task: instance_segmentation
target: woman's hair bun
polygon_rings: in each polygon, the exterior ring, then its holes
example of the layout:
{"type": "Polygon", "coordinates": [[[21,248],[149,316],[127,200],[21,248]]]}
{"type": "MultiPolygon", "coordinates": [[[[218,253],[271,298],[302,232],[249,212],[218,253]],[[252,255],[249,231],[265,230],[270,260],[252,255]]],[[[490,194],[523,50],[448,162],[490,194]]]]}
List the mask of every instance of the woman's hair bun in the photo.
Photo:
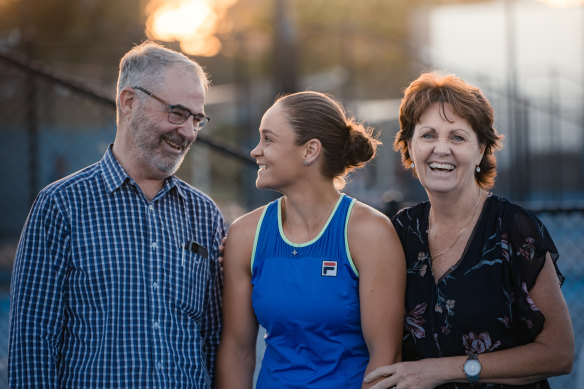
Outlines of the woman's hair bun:
{"type": "Polygon", "coordinates": [[[347,122],[348,135],[345,143],[343,159],[347,169],[351,169],[360,167],[373,158],[375,155],[377,147],[381,142],[376,137],[373,133],[373,129],[368,128],[361,124],[353,121],[347,122]]]}

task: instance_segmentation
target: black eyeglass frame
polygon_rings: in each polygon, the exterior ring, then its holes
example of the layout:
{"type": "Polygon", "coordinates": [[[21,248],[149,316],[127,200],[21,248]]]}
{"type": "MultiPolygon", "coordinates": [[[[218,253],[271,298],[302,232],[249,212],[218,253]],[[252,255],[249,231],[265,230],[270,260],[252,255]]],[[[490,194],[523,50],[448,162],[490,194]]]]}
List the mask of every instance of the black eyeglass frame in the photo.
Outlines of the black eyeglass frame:
{"type": "Polygon", "coordinates": [[[185,123],[192,115],[194,118],[193,127],[199,130],[203,128],[211,119],[210,117],[201,113],[194,114],[186,108],[180,105],[174,105],[170,104],[161,98],[144,88],[139,86],[134,86],[131,88],[139,90],[163,104],[167,110],[168,114],[167,118],[170,123],[179,125],[185,123]]]}

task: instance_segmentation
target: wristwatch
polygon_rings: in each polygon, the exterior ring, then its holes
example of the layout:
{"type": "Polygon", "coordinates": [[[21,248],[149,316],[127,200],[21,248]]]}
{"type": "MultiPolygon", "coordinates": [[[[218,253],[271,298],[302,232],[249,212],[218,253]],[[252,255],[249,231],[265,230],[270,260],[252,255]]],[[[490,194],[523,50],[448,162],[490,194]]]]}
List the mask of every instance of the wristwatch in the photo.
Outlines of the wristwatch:
{"type": "Polygon", "coordinates": [[[474,385],[478,383],[479,375],[482,368],[477,356],[478,355],[469,355],[468,359],[465,362],[463,366],[463,370],[467,378],[471,385],[474,385]]]}

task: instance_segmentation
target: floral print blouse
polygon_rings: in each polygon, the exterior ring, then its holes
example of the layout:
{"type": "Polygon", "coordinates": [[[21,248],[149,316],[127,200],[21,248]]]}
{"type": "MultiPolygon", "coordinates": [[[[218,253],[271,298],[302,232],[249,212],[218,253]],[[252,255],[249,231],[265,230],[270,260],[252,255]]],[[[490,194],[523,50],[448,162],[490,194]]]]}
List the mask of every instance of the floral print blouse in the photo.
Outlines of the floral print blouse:
{"type": "MultiPolygon", "coordinates": [[[[548,251],[555,264],[558,257],[556,248],[544,225],[530,212],[496,195],[489,194],[477,223],[460,260],[436,282],[432,273],[427,233],[430,204],[426,202],[402,210],[395,216],[393,221],[404,249],[407,266],[407,276],[403,354],[404,361],[439,357],[478,354],[505,349],[532,342],[542,328],[545,319],[528,294],[543,266],[548,251]]],[[[539,389],[550,388],[547,379],[534,384],[519,386],[495,384],[478,384],[474,388],[522,388],[539,389]]],[[[439,386],[440,389],[466,388],[471,386],[466,383],[451,383],[439,386]]],[[[560,284],[564,277],[557,271],[560,284]]]]}

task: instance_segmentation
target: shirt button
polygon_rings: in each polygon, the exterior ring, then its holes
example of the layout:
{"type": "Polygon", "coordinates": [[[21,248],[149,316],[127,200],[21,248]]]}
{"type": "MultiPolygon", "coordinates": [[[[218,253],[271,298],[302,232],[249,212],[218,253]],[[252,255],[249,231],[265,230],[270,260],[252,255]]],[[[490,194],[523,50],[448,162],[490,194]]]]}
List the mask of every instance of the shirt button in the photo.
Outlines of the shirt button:
{"type": "Polygon", "coordinates": [[[157,282],[153,282],[152,285],[152,287],[155,291],[158,290],[158,284],[157,282]]]}
{"type": "Polygon", "coordinates": [[[156,322],[154,324],[154,329],[157,330],[159,329],[159,324],[160,323],[156,322]]]}
{"type": "Polygon", "coordinates": [[[158,370],[161,370],[162,368],[162,364],[161,362],[157,362],[157,366],[156,364],[158,370]]]}
{"type": "Polygon", "coordinates": [[[148,210],[149,208],[150,213],[153,213],[154,211],[154,207],[153,205],[149,205],[148,210]]]}
{"type": "Polygon", "coordinates": [[[158,246],[157,247],[157,242],[153,242],[151,245],[151,248],[154,250],[156,250],[158,246]]]}

